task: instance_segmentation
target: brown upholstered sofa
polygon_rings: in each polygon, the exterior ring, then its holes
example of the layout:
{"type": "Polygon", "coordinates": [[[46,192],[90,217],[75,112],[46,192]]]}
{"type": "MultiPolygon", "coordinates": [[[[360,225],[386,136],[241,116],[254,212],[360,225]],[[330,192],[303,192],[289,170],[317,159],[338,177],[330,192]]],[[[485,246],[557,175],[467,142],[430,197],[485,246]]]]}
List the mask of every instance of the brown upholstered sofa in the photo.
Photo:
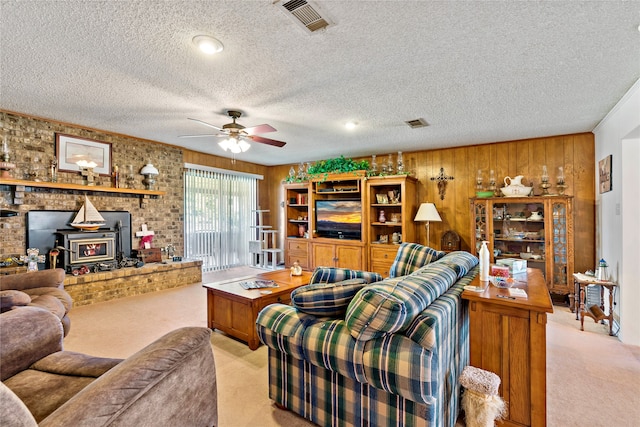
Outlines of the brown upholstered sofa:
{"type": "Polygon", "coordinates": [[[72,305],[72,300],[68,293],[64,291],[65,270],[61,269],[51,269],[25,273],[0,276],[0,311],[5,311],[14,306],[32,306],[44,308],[57,316],[64,328],[64,336],[68,334],[70,327],[70,321],[67,315],[72,305]]]}
{"type": "Polygon", "coordinates": [[[10,426],[155,426],[213,426],[217,424],[217,393],[215,367],[209,329],[200,327],[181,328],[167,334],[125,360],[100,358],[62,350],[63,335],[62,326],[58,318],[46,310],[34,307],[19,307],[0,314],[0,420],[0,424],[10,426]]]}

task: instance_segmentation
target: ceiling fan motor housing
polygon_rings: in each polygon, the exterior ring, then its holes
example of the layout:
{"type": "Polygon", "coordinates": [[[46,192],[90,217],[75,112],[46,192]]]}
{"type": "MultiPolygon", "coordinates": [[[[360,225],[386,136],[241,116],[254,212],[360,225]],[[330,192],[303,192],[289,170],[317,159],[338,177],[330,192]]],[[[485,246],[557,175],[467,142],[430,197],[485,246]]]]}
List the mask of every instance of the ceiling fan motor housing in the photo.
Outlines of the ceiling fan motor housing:
{"type": "Polygon", "coordinates": [[[236,119],[240,118],[242,114],[240,111],[232,110],[228,110],[228,115],[232,118],[233,122],[222,126],[222,129],[234,131],[233,130],[239,131],[238,132],[245,128],[244,126],[236,123],[236,119]]]}

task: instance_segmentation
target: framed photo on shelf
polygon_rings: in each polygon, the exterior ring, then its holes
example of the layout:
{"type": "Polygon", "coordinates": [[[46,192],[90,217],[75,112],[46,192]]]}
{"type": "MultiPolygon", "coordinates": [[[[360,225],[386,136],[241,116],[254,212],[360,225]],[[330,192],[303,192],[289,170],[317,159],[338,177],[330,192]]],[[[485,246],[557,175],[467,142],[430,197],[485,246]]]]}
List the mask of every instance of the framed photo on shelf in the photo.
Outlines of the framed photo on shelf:
{"type": "Polygon", "coordinates": [[[82,169],[76,164],[80,161],[92,162],[95,163],[94,172],[103,175],[111,175],[111,161],[112,148],[110,143],[96,141],[63,134],[56,133],[56,155],[58,162],[58,171],[78,172],[82,169]]]}
{"type": "Polygon", "coordinates": [[[612,178],[611,174],[612,170],[612,155],[610,155],[599,161],[599,190],[600,194],[608,192],[612,190],[612,178]]]}
{"type": "Polygon", "coordinates": [[[389,202],[388,198],[386,194],[376,194],[377,203],[380,204],[388,204],[389,202]]]}

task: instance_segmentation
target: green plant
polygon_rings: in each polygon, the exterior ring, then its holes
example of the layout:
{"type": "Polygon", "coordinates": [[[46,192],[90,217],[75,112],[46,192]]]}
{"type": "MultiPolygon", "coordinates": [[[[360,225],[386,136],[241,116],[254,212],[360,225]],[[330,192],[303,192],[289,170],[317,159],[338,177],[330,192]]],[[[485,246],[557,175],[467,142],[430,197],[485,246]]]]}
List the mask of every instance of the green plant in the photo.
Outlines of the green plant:
{"type": "Polygon", "coordinates": [[[309,175],[317,175],[327,173],[341,173],[364,170],[368,170],[370,167],[368,160],[356,161],[341,156],[336,158],[318,161],[311,165],[307,171],[309,175]]]}

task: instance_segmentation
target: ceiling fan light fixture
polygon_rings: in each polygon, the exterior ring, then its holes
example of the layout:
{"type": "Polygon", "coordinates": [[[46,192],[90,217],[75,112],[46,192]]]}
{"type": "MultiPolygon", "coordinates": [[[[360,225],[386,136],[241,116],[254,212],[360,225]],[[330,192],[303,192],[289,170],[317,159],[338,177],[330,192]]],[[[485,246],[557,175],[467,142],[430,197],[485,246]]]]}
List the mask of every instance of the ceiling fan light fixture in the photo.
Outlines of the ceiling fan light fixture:
{"type": "Polygon", "coordinates": [[[238,140],[237,138],[232,137],[223,140],[217,144],[225,151],[229,151],[234,154],[238,154],[246,151],[251,147],[250,144],[243,140],[238,140]]]}
{"type": "Polygon", "coordinates": [[[250,144],[243,140],[240,140],[238,144],[239,147],[242,152],[245,152],[251,147],[250,144]]]}
{"type": "Polygon", "coordinates": [[[224,49],[223,45],[220,41],[213,37],[205,35],[198,35],[193,38],[192,41],[198,48],[202,52],[208,55],[213,55],[220,52],[224,49]]]}

